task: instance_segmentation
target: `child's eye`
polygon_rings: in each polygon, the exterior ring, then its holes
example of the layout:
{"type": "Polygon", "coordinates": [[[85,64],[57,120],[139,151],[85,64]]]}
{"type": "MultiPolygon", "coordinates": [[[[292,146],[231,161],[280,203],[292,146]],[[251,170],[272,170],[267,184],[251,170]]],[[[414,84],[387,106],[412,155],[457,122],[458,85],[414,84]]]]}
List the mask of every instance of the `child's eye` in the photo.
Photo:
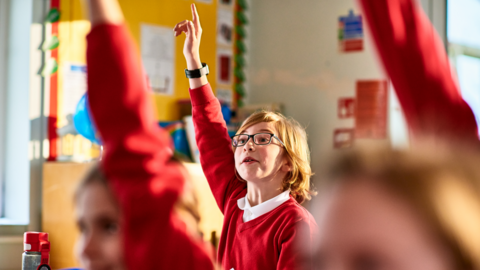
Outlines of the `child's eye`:
{"type": "Polygon", "coordinates": [[[79,221],[77,223],[77,228],[79,229],[80,233],[86,233],[87,229],[85,224],[83,222],[79,221]]]}
{"type": "Polygon", "coordinates": [[[117,223],[113,222],[108,222],[103,225],[103,229],[104,231],[112,234],[117,233],[119,229],[119,225],[117,223]]]}

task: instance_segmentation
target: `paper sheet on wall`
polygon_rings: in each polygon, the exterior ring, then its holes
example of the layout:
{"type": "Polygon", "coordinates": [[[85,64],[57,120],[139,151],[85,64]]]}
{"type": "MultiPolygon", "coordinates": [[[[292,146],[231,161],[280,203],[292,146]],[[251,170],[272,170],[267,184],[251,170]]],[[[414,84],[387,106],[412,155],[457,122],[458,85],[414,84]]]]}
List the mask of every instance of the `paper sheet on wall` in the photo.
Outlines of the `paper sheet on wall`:
{"type": "Polygon", "coordinates": [[[233,100],[233,95],[232,90],[228,89],[217,89],[216,93],[217,99],[218,99],[220,103],[226,104],[230,106],[232,106],[233,100]]]}
{"type": "Polygon", "coordinates": [[[218,44],[226,45],[230,45],[232,44],[234,28],[233,15],[233,10],[227,9],[218,9],[217,14],[217,40],[218,44]]]}
{"type": "Polygon", "coordinates": [[[64,64],[63,87],[63,115],[66,116],[75,113],[76,107],[81,98],[87,90],[86,65],[82,64],[67,63],[64,64]]]}
{"type": "Polygon", "coordinates": [[[141,27],[141,51],[142,59],[146,74],[151,88],[155,93],[167,95],[173,95],[174,70],[175,56],[175,40],[171,28],[142,24],[141,27]]]}
{"type": "Polygon", "coordinates": [[[224,49],[221,48],[217,49],[217,73],[217,83],[220,84],[231,84],[232,78],[233,53],[232,49],[224,49]]]}

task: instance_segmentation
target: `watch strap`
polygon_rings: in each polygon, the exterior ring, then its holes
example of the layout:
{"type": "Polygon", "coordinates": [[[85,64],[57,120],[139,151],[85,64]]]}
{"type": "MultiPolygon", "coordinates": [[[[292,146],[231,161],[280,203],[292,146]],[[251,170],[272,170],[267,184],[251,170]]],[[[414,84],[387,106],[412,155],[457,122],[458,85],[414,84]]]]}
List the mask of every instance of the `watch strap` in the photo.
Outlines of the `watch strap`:
{"type": "Polygon", "coordinates": [[[205,75],[208,75],[209,73],[209,69],[207,64],[206,63],[202,63],[202,68],[198,69],[192,70],[185,69],[185,73],[187,78],[199,78],[205,75]]]}

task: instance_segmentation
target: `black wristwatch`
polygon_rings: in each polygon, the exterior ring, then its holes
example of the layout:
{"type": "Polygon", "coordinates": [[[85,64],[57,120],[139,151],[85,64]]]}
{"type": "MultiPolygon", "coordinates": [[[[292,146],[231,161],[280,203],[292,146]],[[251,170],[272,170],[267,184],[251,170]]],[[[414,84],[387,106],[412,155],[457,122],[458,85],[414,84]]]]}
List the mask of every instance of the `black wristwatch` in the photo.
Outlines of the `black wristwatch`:
{"type": "Polygon", "coordinates": [[[185,69],[185,73],[187,78],[199,78],[205,75],[208,75],[209,73],[209,69],[207,64],[206,63],[202,63],[202,68],[198,69],[192,70],[185,69]]]}

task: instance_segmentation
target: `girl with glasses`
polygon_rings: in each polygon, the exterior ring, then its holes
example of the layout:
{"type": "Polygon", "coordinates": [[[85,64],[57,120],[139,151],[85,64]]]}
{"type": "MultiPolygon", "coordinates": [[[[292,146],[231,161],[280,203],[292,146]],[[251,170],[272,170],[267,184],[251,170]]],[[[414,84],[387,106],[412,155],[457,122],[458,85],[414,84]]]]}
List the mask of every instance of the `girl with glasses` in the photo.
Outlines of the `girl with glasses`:
{"type": "MultiPolygon", "coordinates": [[[[175,37],[185,32],[186,38],[183,51],[187,62],[186,74],[189,79],[193,118],[202,167],[217,203],[225,218],[218,250],[218,259],[224,269],[294,269],[302,249],[311,249],[313,239],[318,227],[308,211],[299,204],[311,198],[310,181],[311,172],[309,152],[305,130],[294,120],[273,112],[263,111],[253,114],[246,120],[233,138],[228,137],[227,128],[222,116],[220,104],[214,95],[206,77],[207,68],[200,60],[199,48],[202,31],[196,7],[192,5],[192,21],[182,21],[174,27],[175,37]]],[[[309,264],[309,258],[301,258],[309,264]]]]}

